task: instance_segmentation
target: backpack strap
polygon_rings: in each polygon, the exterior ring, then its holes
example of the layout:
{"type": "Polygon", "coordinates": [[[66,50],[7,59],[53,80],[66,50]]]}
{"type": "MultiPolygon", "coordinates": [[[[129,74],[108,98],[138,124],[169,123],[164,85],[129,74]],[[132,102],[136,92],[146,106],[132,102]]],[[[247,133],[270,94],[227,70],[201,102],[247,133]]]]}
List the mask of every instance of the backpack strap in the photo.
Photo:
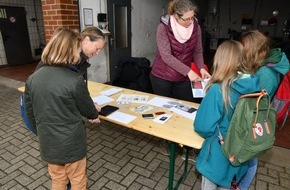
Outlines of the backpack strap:
{"type": "Polygon", "coordinates": [[[251,97],[257,97],[262,95],[263,96],[267,94],[266,90],[264,89],[259,92],[255,93],[247,94],[240,96],[240,98],[239,99],[251,97]]]}

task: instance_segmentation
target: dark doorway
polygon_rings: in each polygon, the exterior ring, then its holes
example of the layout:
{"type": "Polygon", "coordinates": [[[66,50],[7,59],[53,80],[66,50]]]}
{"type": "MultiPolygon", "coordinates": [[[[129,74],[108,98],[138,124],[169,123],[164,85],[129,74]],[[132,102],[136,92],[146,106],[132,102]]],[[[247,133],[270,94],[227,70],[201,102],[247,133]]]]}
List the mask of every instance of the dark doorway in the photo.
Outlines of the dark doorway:
{"type": "Polygon", "coordinates": [[[0,28],[2,35],[4,46],[5,51],[7,59],[8,65],[18,65],[31,63],[33,60],[32,56],[30,43],[26,19],[26,13],[24,7],[16,7],[4,6],[0,6],[0,28]]]}
{"type": "Polygon", "coordinates": [[[120,69],[118,65],[122,60],[127,59],[131,57],[131,0],[108,0],[108,16],[109,30],[112,34],[110,37],[109,48],[109,52],[110,74],[110,82],[114,81],[119,75],[120,69]]]}

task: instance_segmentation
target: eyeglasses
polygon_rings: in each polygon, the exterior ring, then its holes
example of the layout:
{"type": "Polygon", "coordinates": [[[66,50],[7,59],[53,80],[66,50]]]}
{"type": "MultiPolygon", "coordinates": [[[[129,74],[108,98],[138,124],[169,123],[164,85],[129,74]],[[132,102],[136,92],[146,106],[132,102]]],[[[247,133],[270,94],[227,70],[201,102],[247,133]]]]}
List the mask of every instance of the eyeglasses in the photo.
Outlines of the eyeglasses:
{"type": "Polygon", "coordinates": [[[179,16],[180,19],[185,22],[193,21],[195,18],[194,16],[189,18],[186,18],[186,19],[181,16],[179,16]]]}

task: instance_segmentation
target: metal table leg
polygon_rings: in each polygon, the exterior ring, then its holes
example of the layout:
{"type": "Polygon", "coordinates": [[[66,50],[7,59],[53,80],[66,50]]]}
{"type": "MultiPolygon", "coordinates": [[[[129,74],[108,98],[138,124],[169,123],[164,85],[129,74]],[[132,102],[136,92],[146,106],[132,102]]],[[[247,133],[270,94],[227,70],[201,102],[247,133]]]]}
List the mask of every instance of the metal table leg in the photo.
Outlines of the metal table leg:
{"type": "Polygon", "coordinates": [[[170,142],[170,156],[169,171],[169,175],[168,190],[177,190],[179,186],[183,181],[185,178],[187,174],[188,162],[188,154],[189,152],[187,148],[185,149],[186,151],[186,157],[185,162],[184,169],[183,173],[179,179],[175,187],[173,189],[174,173],[175,161],[175,157],[176,143],[172,142],[170,142]]]}
{"type": "Polygon", "coordinates": [[[173,190],[173,187],[174,173],[175,159],[175,155],[176,143],[172,142],[170,142],[170,156],[169,171],[169,175],[168,190],[173,190]]]}

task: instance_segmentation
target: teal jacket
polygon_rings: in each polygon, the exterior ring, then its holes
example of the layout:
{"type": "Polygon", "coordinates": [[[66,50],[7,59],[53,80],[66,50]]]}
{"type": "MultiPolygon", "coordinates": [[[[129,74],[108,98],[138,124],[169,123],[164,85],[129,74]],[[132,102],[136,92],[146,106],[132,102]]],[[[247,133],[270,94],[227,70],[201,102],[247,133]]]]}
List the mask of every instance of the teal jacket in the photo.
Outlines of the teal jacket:
{"type": "Polygon", "coordinates": [[[263,62],[262,66],[256,73],[260,80],[260,85],[262,89],[266,89],[266,90],[271,98],[273,97],[279,85],[282,76],[283,76],[288,72],[290,68],[289,61],[286,56],[284,52],[283,52],[278,48],[270,50],[270,56],[263,62]]]}
{"type": "Polygon", "coordinates": [[[25,105],[27,116],[30,122],[37,130],[40,148],[40,154],[43,160],[50,163],[59,164],[64,164],[74,162],[80,160],[85,157],[87,152],[86,145],[86,131],[82,117],[93,119],[98,118],[98,113],[90,96],[86,84],[82,75],[72,71],[68,67],[52,66],[47,65],[40,68],[29,77],[25,86],[25,105]]]}
{"type": "MultiPolygon", "coordinates": [[[[224,155],[221,148],[218,137],[218,131],[217,126],[219,126],[222,136],[225,138],[233,112],[233,108],[228,108],[227,114],[224,106],[221,91],[221,84],[215,83],[210,88],[200,105],[198,109],[194,123],[194,130],[205,139],[196,161],[196,169],[204,176],[214,183],[225,188],[230,188],[232,180],[233,180],[235,176],[238,181],[243,177],[248,169],[248,164],[246,163],[243,165],[236,167],[232,165],[224,155]]],[[[255,92],[260,90],[258,78],[256,77],[248,77],[246,78],[239,78],[233,83],[231,93],[230,100],[233,107],[235,107],[239,97],[244,94],[255,92]]]]}

